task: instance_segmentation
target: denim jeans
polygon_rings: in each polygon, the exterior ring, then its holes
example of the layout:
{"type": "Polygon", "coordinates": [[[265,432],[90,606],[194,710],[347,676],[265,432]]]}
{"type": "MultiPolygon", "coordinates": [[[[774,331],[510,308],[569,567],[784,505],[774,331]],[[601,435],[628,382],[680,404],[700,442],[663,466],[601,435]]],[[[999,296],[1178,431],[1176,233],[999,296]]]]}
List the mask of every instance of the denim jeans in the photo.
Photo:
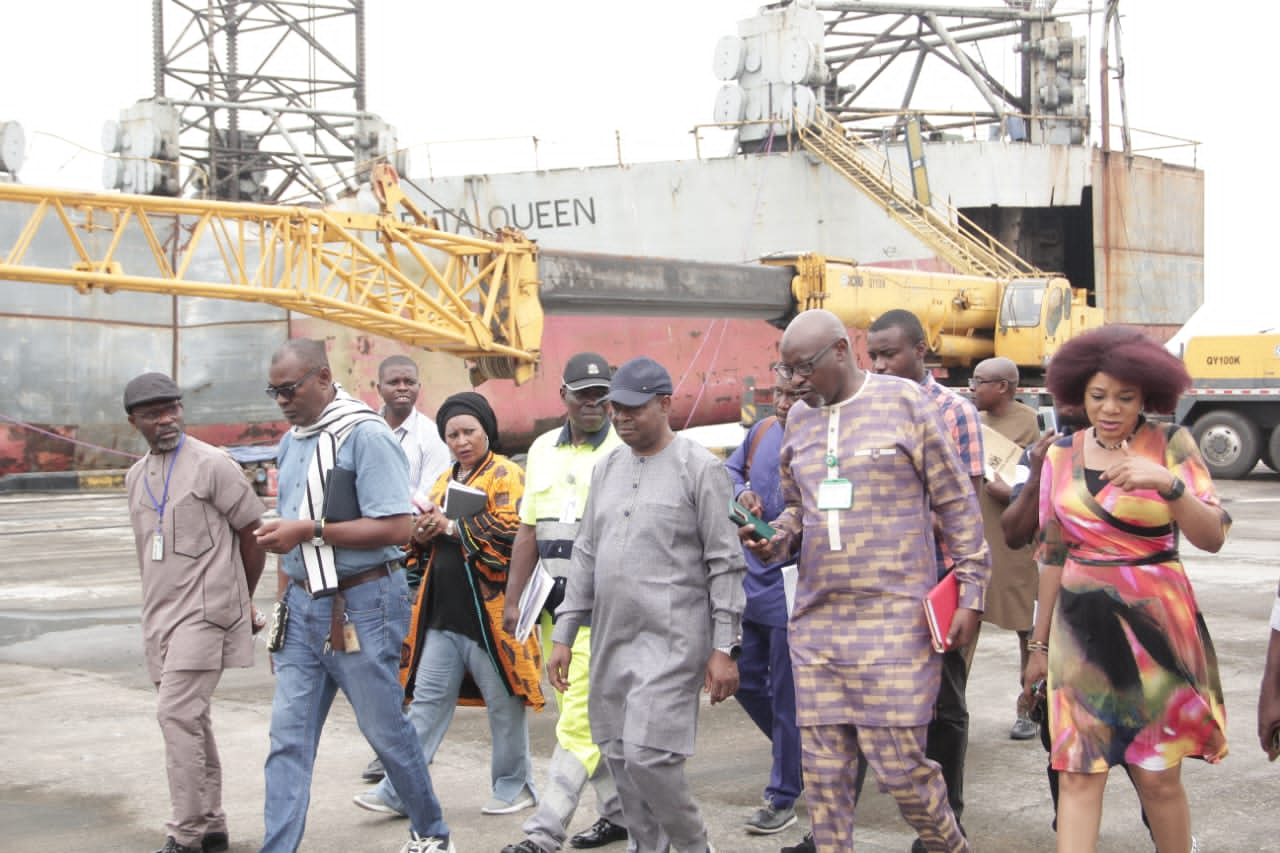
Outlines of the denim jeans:
{"type": "MultiPolygon", "coordinates": [[[[527,722],[523,697],[510,695],[503,677],[478,643],[460,634],[432,629],[426,632],[415,680],[414,697],[408,714],[421,745],[421,753],[430,765],[446,733],[456,708],[463,676],[469,670],[485,701],[492,741],[491,774],[493,797],[506,802],[514,801],[526,786],[534,793],[527,722]]],[[[373,789],[377,796],[390,806],[402,812],[406,811],[398,783],[389,774],[373,789]]]]}
{"type": "Polygon", "coordinates": [[[294,583],[285,594],[290,611],[284,646],[274,657],[276,683],[270,731],[270,748],[265,767],[264,853],[293,853],[301,842],[306,821],[315,756],[323,725],[337,690],[341,689],[353,708],[360,729],[400,791],[404,792],[412,830],[423,836],[449,835],[421,751],[416,747],[413,729],[401,711],[404,693],[398,678],[401,645],[408,631],[411,609],[403,571],[345,590],[347,620],[354,624],[361,645],[358,652],[325,652],[324,645],[329,633],[334,597],[314,598],[294,583]]]}

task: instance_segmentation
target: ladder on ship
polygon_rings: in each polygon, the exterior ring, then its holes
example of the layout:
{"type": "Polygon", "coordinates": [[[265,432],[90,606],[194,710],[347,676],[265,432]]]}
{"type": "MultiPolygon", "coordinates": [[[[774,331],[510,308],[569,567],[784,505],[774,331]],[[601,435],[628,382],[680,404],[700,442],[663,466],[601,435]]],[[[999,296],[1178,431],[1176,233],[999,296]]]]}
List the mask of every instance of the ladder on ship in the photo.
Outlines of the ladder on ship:
{"type": "Polygon", "coordinates": [[[934,202],[928,205],[921,204],[909,190],[909,178],[895,174],[884,153],[851,133],[829,113],[819,108],[808,122],[798,120],[799,137],[804,147],[845,177],[947,263],[963,274],[1006,279],[1044,275],[949,204],[934,202]]]}

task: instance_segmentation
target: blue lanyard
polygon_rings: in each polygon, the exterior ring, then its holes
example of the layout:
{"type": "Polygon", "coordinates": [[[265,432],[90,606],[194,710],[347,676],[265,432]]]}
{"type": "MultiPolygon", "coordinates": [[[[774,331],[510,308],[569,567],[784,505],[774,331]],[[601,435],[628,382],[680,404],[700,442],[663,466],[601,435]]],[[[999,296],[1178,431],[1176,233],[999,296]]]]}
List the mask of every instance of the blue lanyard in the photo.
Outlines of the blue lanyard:
{"type": "Polygon", "coordinates": [[[168,499],[171,474],[177,457],[185,438],[185,431],[181,436],[172,457],[165,476],[163,496],[158,503],[145,477],[143,479],[145,489],[158,516],[157,523],[157,534],[162,535],[163,531],[163,517],[168,499]]]}

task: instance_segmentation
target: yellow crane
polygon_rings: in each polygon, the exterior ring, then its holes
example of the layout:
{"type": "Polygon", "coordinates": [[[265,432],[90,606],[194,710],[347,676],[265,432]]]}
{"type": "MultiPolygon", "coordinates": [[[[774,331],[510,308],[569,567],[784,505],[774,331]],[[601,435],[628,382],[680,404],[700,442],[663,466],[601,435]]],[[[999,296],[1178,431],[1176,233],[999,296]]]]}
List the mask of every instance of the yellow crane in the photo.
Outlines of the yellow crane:
{"type": "MultiPolygon", "coordinates": [[[[75,286],[81,293],[94,289],[167,293],[265,303],[427,348],[475,360],[483,378],[528,379],[538,361],[543,319],[540,302],[536,245],[515,230],[504,230],[493,239],[470,238],[440,230],[403,194],[393,168],[384,164],[374,168],[372,188],[383,209],[376,214],[296,207],[83,192],[0,184],[0,204],[21,212],[25,220],[11,248],[0,259],[0,279],[75,286]],[[37,238],[52,230],[75,255],[69,263],[37,258],[37,238]],[[139,270],[124,267],[122,248],[126,243],[147,246],[150,255],[139,270]]],[[[139,265],[136,250],[130,256],[130,265],[139,265]]]]}

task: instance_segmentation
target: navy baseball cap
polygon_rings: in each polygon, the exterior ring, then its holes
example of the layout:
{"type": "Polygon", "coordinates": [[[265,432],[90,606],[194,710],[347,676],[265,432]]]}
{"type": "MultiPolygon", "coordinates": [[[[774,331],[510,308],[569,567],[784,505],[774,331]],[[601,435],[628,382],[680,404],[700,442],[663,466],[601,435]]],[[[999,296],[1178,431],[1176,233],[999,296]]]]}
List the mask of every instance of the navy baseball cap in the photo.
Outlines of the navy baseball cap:
{"type": "Polygon", "coordinates": [[[642,406],[657,395],[668,395],[673,393],[672,379],[666,369],[652,358],[645,356],[641,356],[628,361],[619,367],[613,377],[606,400],[626,406],[642,406]]]}

